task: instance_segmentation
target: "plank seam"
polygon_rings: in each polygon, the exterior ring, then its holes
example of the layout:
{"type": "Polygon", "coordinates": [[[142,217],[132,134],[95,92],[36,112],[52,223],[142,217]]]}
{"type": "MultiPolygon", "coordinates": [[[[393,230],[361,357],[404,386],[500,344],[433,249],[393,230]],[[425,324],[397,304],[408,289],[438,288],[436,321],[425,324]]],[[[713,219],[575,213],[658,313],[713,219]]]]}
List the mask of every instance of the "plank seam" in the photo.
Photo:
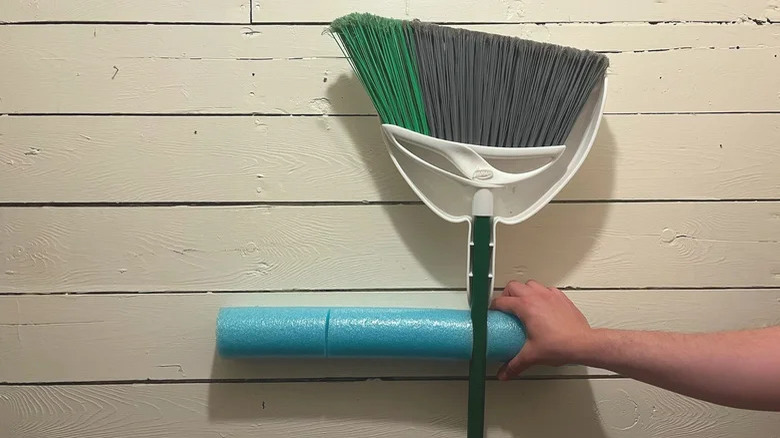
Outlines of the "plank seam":
{"type": "MultiPolygon", "coordinates": [[[[0,208],[140,208],[203,207],[319,207],[348,206],[416,206],[423,205],[422,201],[370,201],[363,201],[153,201],[127,202],[123,201],[113,202],[92,201],[88,202],[0,202],[0,208]]],[[[715,199],[705,198],[681,198],[679,199],[596,199],[574,200],[552,200],[550,204],[568,205],[575,204],[621,204],[678,203],[773,203],[780,202],[780,198],[719,198],[715,199]]]]}
{"type": "MultiPolygon", "coordinates": [[[[105,112],[91,113],[67,112],[56,113],[50,112],[8,112],[0,113],[0,117],[284,117],[288,118],[293,117],[378,117],[374,113],[340,113],[336,114],[322,113],[264,113],[260,112],[254,113],[231,112],[227,113],[208,113],[204,112],[194,113],[168,113],[164,112],[148,113],[123,113],[119,112],[109,113],[105,112]]],[[[751,115],[780,114],[780,110],[744,110],[740,111],[669,111],[647,112],[605,112],[604,116],[643,116],[666,115],[751,115]]]]}
{"type": "MultiPolygon", "coordinates": [[[[391,382],[424,382],[447,381],[467,381],[469,376],[377,376],[375,377],[332,377],[310,378],[236,378],[214,379],[158,379],[75,381],[16,382],[8,381],[0,382],[0,387],[5,386],[88,386],[111,385],[157,385],[180,384],[243,384],[250,383],[259,384],[296,383],[346,383],[376,381],[391,382]]],[[[535,376],[521,377],[513,380],[591,380],[614,379],[626,379],[625,377],[615,374],[608,375],[589,375],[535,376]]],[[[498,381],[497,377],[487,376],[485,380],[498,381]]]]}
{"type": "MultiPolygon", "coordinates": [[[[437,24],[454,26],[479,25],[598,25],[645,24],[649,26],[662,25],[699,24],[726,25],[752,25],[759,26],[780,24],[779,22],[768,19],[762,19],[745,16],[741,19],[729,20],[670,20],[660,21],[636,20],[614,21],[590,21],[586,20],[566,21],[430,21],[437,24]]],[[[246,22],[219,22],[197,21],[146,21],[100,20],[93,21],[77,20],[44,20],[42,21],[0,21],[0,26],[59,25],[131,25],[146,26],[150,25],[165,26],[229,26],[246,25],[246,22]]],[[[250,17],[252,26],[328,26],[330,21],[270,21],[256,22],[250,17]]]]}
{"type": "MultiPolygon", "coordinates": [[[[313,289],[262,289],[250,290],[242,289],[220,290],[173,290],[139,291],[126,290],[122,291],[89,291],[67,292],[14,292],[0,291],[0,297],[47,296],[124,296],[162,295],[245,294],[294,293],[300,294],[315,293],[366,293],[441,292],[465,292],[465,288],[409,287],[402,288],[367,288],[313,289]]],[[[561,291],[584,292],[592,291],[596,292],[645,291],[649,292],[656,291],[725,291],[738,290],[761,291],[780,291],[780,287],[776,286],[757,285],[727,286],[641,286],[609,287],[591,287],[563,286],[558,287],[561,291]]],[[[495,288],[497,292],[502,288],[495,288]]]]}

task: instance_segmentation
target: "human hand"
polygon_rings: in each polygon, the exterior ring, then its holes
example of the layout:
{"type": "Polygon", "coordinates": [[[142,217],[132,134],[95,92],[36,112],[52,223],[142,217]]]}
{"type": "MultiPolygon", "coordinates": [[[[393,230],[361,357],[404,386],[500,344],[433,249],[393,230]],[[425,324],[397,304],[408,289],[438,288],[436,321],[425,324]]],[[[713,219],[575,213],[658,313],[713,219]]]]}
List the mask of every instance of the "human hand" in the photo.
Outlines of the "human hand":
{"type": "Polygon", "coordinates": [[[501,296],[493,301],[491,308],[516,315],[525,325],[527,338],[526,343],[517,356],[502,367],[498,373],[499,380],[508,380],[516,376],[529,367],[536,364],[559,366],[576,361],[593,332],[585,317],[569,299],[566,295],[556,288],[549,288],[535,281],[531,280],[524,284],[516,281],[510,282],[505,288],[501,296]]]}

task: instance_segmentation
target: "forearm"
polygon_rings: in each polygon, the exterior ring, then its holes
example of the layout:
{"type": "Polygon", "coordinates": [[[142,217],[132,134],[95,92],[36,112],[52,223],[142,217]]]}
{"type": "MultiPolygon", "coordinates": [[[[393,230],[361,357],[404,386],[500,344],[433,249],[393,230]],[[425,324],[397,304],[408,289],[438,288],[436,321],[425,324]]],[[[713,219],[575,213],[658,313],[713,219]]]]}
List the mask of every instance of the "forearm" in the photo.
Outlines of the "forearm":
{"type": "Polygon", "coordinates": [[[623,375],[676,392],[720,404],[749,409],[780,410],[780,326],[766,329],[704,334],[690,334],[596,329],[583,340],[574,360],[584,365],[608,369],[623,375]]]}

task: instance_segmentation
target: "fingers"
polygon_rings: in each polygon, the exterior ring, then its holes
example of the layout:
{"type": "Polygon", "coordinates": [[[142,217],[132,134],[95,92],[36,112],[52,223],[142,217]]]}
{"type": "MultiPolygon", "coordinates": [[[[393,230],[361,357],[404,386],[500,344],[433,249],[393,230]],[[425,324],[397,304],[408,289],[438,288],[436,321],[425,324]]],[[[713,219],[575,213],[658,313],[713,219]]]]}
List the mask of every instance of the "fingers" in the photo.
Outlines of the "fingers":
{"type": "Polygon", "coordinates": [[[495,299],[491,304],[492,309],[501,311],[505,313],[509,313],[517,315],[521,320],[524,319],[525,313],[526,313],[525,308],[522,304],[522,302],[515,297],[505,296],[500,296],[495,299]]]}
{"type": "Polygon", "coordinates": [[[501,295],[502,296],[514,296],[514,295],[520,287],[524,284],[520,282],[515,280],[512,280],[507,283],[501,295]]]}
{"type": "Polygon", "coordinates": [[[491,308],[497,310],[507,313],[513,313],[523,321],[528,315],[529,303],[533,302],[535,298],[541,295],[551,293],[550,289],[533,280],[529,280],[527,283],[522,283],[515,281],[510,281],[505,288],[502,294],[491,303],[491,308]]]}
{"type": "Polygon", "coordinates": [[[538,291],[543,292],[548,292],[550,289],[547,287],[536,281],[532,279],[526,282],[526,285],[531,288],[538,291]]]}
{"type": "Polygon", "coordinates": [[[524,289],[528,287],[527,285],[518,281],[512,280],[506,286],[502,295],[507,296],[512,296],[517,297],[524,293],[524,289]]]}
{"type": "Polygon", "coordinates": [[[516,377],[531,366],[533,365],[532,355],[530,349],[526,348],[520,351],[520,353],[507,363],[500,368],[497,376],[499,380],[505,381],[516,377]]]}
{"type": "Polygon", "coordinates": [[[502,296],[522,297],[526,295],[530,295],[536,293],[545,293],[551,290],[535,280],[528,280],[525,284],[514,280],[508,283],[503,292],[502,296]]]}

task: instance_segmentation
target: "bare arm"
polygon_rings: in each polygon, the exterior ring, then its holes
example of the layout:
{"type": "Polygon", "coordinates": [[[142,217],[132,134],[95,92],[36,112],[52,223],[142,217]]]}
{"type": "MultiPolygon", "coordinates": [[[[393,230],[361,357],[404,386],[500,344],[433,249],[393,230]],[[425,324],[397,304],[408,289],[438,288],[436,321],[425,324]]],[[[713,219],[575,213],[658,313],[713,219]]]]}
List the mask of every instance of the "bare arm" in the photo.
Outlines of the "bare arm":
{"type": "Polygon", "coordinates": [[[525,284],[512,282],[492,305],[496,309],[515,314],[525,323],[528,333],[528,342],[518,355],[499,371],[499,378],[505,380],[514,377],[531,365],[540,364],[557,366],[572,363],[607,369],[628,377],[692,397],[723,405],[747,409],[780,411],[780,327],[751,330],[698,334],[600,329],[592,329],[583,315],[561,291],[531,281],[525,284]]]}

